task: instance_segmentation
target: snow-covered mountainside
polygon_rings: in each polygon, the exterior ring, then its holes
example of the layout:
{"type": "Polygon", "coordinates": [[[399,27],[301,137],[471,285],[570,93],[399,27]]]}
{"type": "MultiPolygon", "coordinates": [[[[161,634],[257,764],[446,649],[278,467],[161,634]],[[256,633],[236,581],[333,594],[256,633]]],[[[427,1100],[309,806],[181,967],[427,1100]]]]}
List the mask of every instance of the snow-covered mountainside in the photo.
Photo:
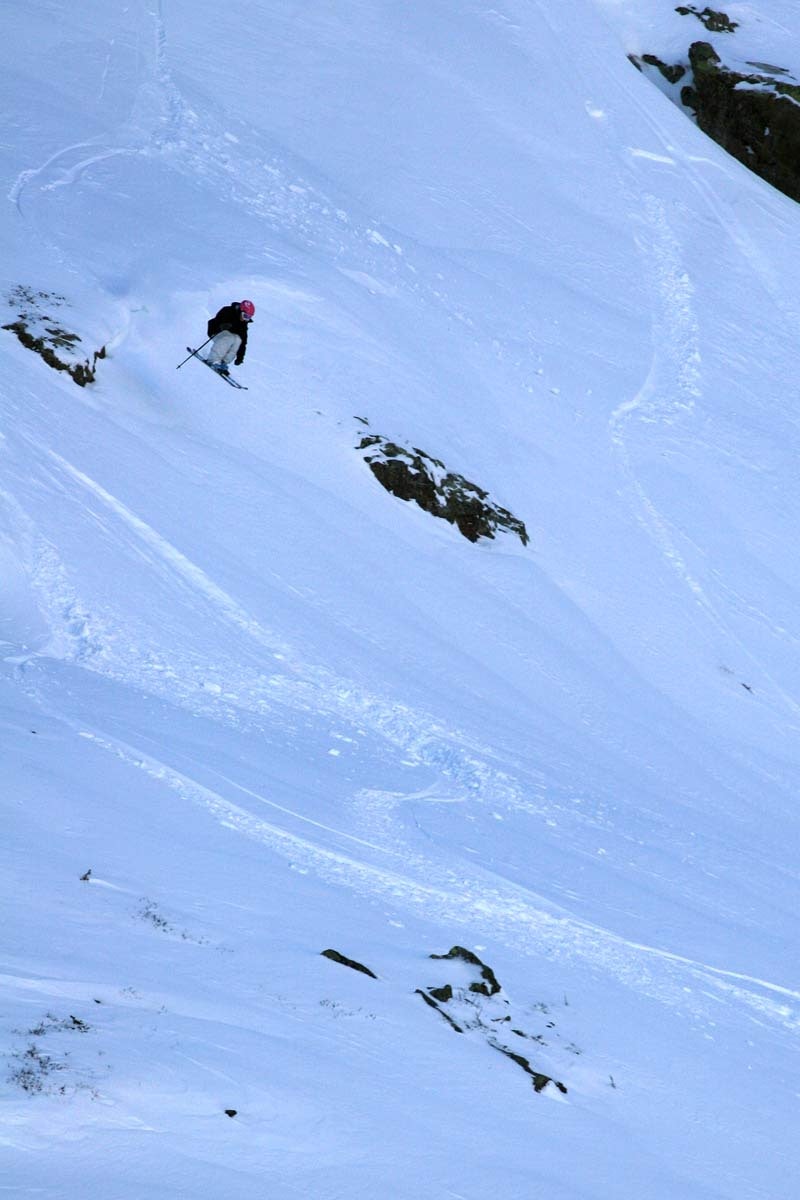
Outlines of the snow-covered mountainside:
{"type": "Polygon", "coordinates": [[[0,1178],[4,1194],[60,1200],[189,1198],[519,1200],[796,1200],[798,1173],[798,783],[800,779],[800,601],[797,342],[800,313],[800,208],[726,155],[627,58],[725,36],[741,57],[799,70],[795,0],[728,4],[736,31],[715,36],[662,0],[255,0],[231,10],[203,0],[31,0],[7,8],[1,51],[0,336],[0,859],[4,913],[0,1023],[0,1178]],[[525,523],[529,544],[505,531],[477,541],[384,490],[357,448],[369,434],[437,461],[525,523]],[[237,392],[185,355],[221,304],[249,296],[257,309],[237,392]]]}

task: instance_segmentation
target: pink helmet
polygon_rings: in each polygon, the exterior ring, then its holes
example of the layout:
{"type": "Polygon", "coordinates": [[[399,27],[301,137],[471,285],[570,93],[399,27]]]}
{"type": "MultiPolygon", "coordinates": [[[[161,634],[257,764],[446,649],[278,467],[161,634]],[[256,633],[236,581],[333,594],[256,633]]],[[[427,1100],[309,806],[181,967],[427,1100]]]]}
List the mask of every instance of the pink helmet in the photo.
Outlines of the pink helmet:
{"type": "Polygon", "coordinates": [[[245,320],[252,320],[255,313],[255,306],[251,300],[242,300],[239,306],[241,313],[245,320]]]}

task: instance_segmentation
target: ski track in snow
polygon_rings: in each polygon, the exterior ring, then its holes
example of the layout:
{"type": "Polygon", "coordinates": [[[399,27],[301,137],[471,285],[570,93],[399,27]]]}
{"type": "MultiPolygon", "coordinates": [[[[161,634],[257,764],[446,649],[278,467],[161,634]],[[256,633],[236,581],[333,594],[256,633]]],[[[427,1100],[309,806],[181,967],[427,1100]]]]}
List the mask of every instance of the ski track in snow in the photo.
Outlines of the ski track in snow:
{"type": "MultiPolygon", "coordinates": [[[[699,377],[699,332],[692,306],[693,291],[689,274],[683,262],[680,244],[670,228],[663,202],[654,196],[646,194],[636,204],[644,213],[647,236],[640,234],[643,267],[648,271],[653,284],[654,301],[652,358],[649,373],[637,393],[614,409],[609,420],[609,434],[626,479],[635,518],[710,622],[730,639],[733,635],[679,548],[680,535],[654,503],[634,468],[628,444],[627,427],[631,421],[653,424],[655,437],[659,428],[691,417],[700,394],[699,377]]],[[[740,645],[741,652],[749,657],[745,648],[740,645]]],[[[800,711],[792,701],[791,708],[800,711]]]]}
{"type": "Polygon", "coordinates": [[[20,173],[7,194],[8,200],[15,205],[19,212],[23,215],[22,196],[25,190],[41,177],[46,178],[58,166],[58,176],[40,185],[42,191],[51,191],[59,187],[74,183],[94,164],[119,155],[129,155],[137,152],[127,148],[99,148],[96,142],[81,142],[60,149],[50,156],[40,166],[27,169],[20,173]],[[69,159],[77,153],[91,148],[97,151],[66,168],[62,167],[62,160],[69,159]]]}
{"type": "Polygon", "coordinates": [[[153,572],[176,579],[190,606],[213,614],[228,628],[253,644],[249,671],[235,655],[211,665],[205,656],[181,661],[176,649],[148,648],[119,627],[115,638],[103,633],[125,619],[107,614],[96,620],[67,585],[66,574],[52,546],[39,540],[31,578],[53,627],[49,653],[81,663],[89,669],[168,700],[191,711],[206,713],[224,721],[231,710],[271,716],[278,705],[342,720],[353,728],[368,727],[415,762],[438,770],[466,795],[526,813],[540,813],[543,806],[528,798],[512,776],[490,765],[491,751],[431,715],[385,700],[317,665],[307,664],[291,647],[268,630],[197,565],[103,487],[51,449],[44,451],[44,459],[91,497],[140,545],[153,572]],[[218,695],[208,689],[209,675],[226,681],[218,695]],[[265,674],[264,651],[273,673],[265,674]]]}
{"type": "MultiPolygon", "coordinates": [[[[376,866],[297,835],[249,813],[218,792],[121,741],[81,727],[76,733],[176,793],[181,799],[210,813],[224,828],[258,841],[287,860],[293,869],[311,873],[330,883],[347,888],[368,899],[381,898],[452,927],[463,927],[480,936],[491,936],[520,952],[553,960],[580,960],[629,986],[697,1019],[720,1018],[718,1003],[709,1006],[703,989],[711,989],[714,1000],[724,1000],[758,1023],[776,1025],[792,1033],[800,1027],[800,993],[770,982],[718,968],[625,939],[589,923],[536,908],[537,898],[522,888],[509,885],[492,886],[485,880],[461,871],[443,880],[429,862],[418,861],[421,878],[411,878],[404,869],[376,866]]],[[[293,813],[300,820],[352,842],[367,843],[293,813]]],[[[285,813],[290,811],[235,783],[234,787],[285,813]]]]}
{"type": "MultiPolygon", "coordinates": [[[[58,714],[77,734],[217,822],[226,833],[254,840],[291,866],[370,901],[379,898],[445,926],[496,939],[516,951],[535,957],[580,962],[699,1021],[720,1020],[720,1003],[758,1023],[796,1033],[800,993],[764,980],[718,968],[631,940],[568,915],[527,890],[449,861],[445,852],[417,853],[404,839],[394,810],[413,798],[444,802],[467,798],[488,805],[540,815],[544,810],[512,776],[493,766],[491,750],[427,713],[394,704],[312,663],[268,629],[202,568],[104,487],[54,451],[39,448],[54,473],[90,500],[114,539],[136,546],[153,574],[176,583],[190,608],[221,623],[222,629],[252,648],[252,667],[233,651],[213,664],[202,654],[147,642],[148,631],[126,629],[118,613],[91,614],[73,588],[55,547],[41,537],[12,495],[0,493],[23,537],[31,567],[31,583],[50,621],[51,639],[42,652],[233,726],[245,716],[274,717],[277,707],[334,718],[354,729],[367,727],[414,762],[435,769],[453,788],[449,796],[361,792],[352,803],[374,841],[311,819],[203,765],[202,775],[216,774],[219,790],[100,729],[88,729],[58,714]],[[234,802],[234,797],[268,807],[276,816],[270,822],[234,802]],[[225,694],[218,697],[203,689],[209,678],[224,680],[225,694]],[[309,832],[305,837],[285,827],[294,822],[309,832]]],[[[279,158],[250,157],[240,146],[233,161],[226,128],[200,121],[185,102],[170,72],[163,2],[152,10],[153,57],[149,74],[140,81],[139,123],[125,146],[76,141],[18,175],[7,196],[22,214],[28,189],[46,193],[78,183],[94,165],[113,157],[160,154],[187,177],[204,177],[224,197],[284,233],[287,229],[308,246],[359,266],[337,266],[352,282],[386,296],[403,287],[437,305],[449,307],[447,294],[414,277],[407,250],[364,219],[358,222],[279,158]]],[[[710,622],[731,638],[731,631],[681,549],[685,539],[654,504],[633,464],[628,435],[633,423],[661,428],[691,423],[701,394],[700,334],[690,270],[663,201],[637,186],[629,195],[653,298],[654,343],[649,374],[635,396],[618,405],[609,418],[609,436],[623,470],[635,518],[710,622]]],[[[723,212],[708,185],[695,172],[692,181],[777,304],[776,285],[753,240],[723,212]]],[[[637,148],[631,157],[656,167],[675,164],[673,158],[637,148]]],[[[101,96],[108,82],[110,50],[101,81],[101,96]]],[[[797,716],[800,705],[781,691],[787,705],[797,716]]]]}
{"type": "MultiPolygon", "coordinates": [[[[154,157],[196,184],[200,183],[229,205],[255,216],[284,241],[288,232],[303,249],[326,258],[331,267],[378,294],[393,296],[404,290],[418,302],[427,303],[461,325],[472,326],[473,320],[443,286],[414,265],[416,246],[395,231],[380,228],[380,223],[361,211],[351,197],[333,198],[304,176],[304,164],[293,161],[279,144],[264,151],[265,135],[252,138],[244,125],[237,136],[231,134],[231,120],[221,121],[208,112],[201,116],[188,104],[176,82],[169,62],[169,41],[163,0],[145,11],[151,26],[146,68],[139,70],[131,112],[122,116],[111,140],[99,137],[61,147],[40,164],[20,172],[7,196],[24,217],[23,195],[35,187],[42,196],[78,182],[97,164],[117,157],[141,158],[141,171],[150,174],[154,157]]],[[[109,66],[107,60],[99,83],[103,90],[107,84],[109,66]]],[[[63,254],[54,240],[53,253],[63,254]]],[[[41,236],[46,236],[46,212],[41,236]]]]}
{"type": "MultiPolygon", "coordinates": [[[[81,735],[210,813],[226,828],[257,840],[301,869],[371,899],[378,896],[419,913],[437,913],[442,922],[496,937],[533,955],[579,959],[674,1007],[704,1018],[710,1011],[697,989],[700,983],[758,1019],[795,1029],[796,1018],[790,1005],[769,998],[778,994],[793,1002],[798,994],[763,981],[712,967],[633,942],[565,914],[543,911],[541,899],[514,885],[499,882],[487,871],[469,873],[460,863],[454,868],[444,856],[421,856],[404,843],[396,822],[389,819],[392,808],[413,797],[374,793],[357,798],[356,811],[371,813],[373,839],[358,837],[299,814],[215,772],[227,790],[242,794],[330,837],[388,859],[393,867],[378,867],[298,835],[255,816],[192,777],[103,733],[80,729],[81,735]]],[[[499,807],[541,813],[543,807],[526,798],[512,777],[489,766],[485,752],[427,715],[387,703],[324,671],[305,666],[282,645],[277,655],[275,639],[207,574],[97,483],[53,451],[46,452],[57,470],[94,498],[147,549],[153,567],[178,575],[192,601],[214,610],[231,627],[280,660],[285,654],[296,677],[272,680],[268,701],[241,694],[241,678],[232,683],[234,702],[262,713],[273,712],[276,701],[319,715],[335,717],[356,729],[367,726],[416,762],[436,769],[455,789],[449,799],[468,798],[499,807]]],[[[93,654],[68,656],[86,668],[155,693],[199,712],[188,693],[176,692],[177,672],[144,680],[138,647],[128,665],[110,665],[95,639],[93,654]]],[[[33,578],[40,588],[53,590],[66,628],[63,637],[54,629],[49,652],[69,643],[74,624],[91,627],[91,620],[75,599],[66,605],[63,578],[50,546],[39,546],[40,564],[33,578]]],[[[210,697],[205,708],[220,720],[220,702],[210,697]]],[[[222,707],[231,703],[230,691],[222,707]]]]}
{"type": "Polygon", "coordinates": [[[652,299],[651,334],[651,360],[648,374],[635,395],[619,404],[609,417],[609,436],[621,464],[629,488],[634,517],[702,609],[714,620],[718,619],[712,605],[678,547],[677,535],[652,501],[634,470],[628,445],[627,428],[633,421],[652,425],[655,430],[691,420],[701,395],[701,375],[700,330],[693,303],[694,291],[680,240],[671,228],[665,203],[643,184],[638,164],[674,165],[671,142],[646,111],[642,113],[634,95],[626,89],[623,102],[636,108],[653,130],[655,139],[670,153],[661,154],[636,147],[629,149],[630,159],[618,168],[618,187],[629,211],[631,228],[635,230],[644,277],[650,280],[652,299]]]}
{"type": "MultiPolygon", "coordinates": [[[[156,10],[147,10],[153,26],[151,61],[150,68],[140,73],[135,85],[140,112],[131,125],[123,119],[117,132],[122,145],[108,146],[100,136],[58,148],[39,165],[22,170],[6,195],[23,216],[22,198],[25,191],[34,186],[45,192],[76,183],[95,164],[117,156],[151,155],[154,148],[162,150],[178,139],[180,130],[191,125],[191,115],[174,84],[166,62],[166,39],[162,0],[158,0],[156,10]],[[70,161],[78,152],[87,150],[93,151],[65,168],[64,160],[70,161]]],[[[99,100],[103,97],[107,89],[115,40],[112,36],[101,73],[99,100]]]]}
{"type": "Polygon", "coordinates": [[[82,487],[101,501],[151,552],[151,562],[164,564],[172,573],[180,578],[193,598],[200,598],[220,613],[227,622],[247,635],[272,654],[286,651],[286,647],[272,636],[256,621],[243,611],[234,599],[214,583],[200,567],[191,561],[100,485],[64,459],[51,449],[47,453],[53,461],[82,487]]]}
{"type": "MultiPolygon", "coordinates": [[[[634,467],[628,443],[627,429],[632,421],[654,426],[654,434],[679,422],[691,422],[698,401],[702,398],[700,331],[694,308],[691,274],[679,239],[672,229],[664,202],[641,187],[635,173],[620,182],[628,197],[632,226],[638,226],[643,270],[653,282],[653,344],[650,371],[636,394],[613,409],[609,421],[609,435],[627,480],[632,509],[637,520],[712,625],[735,645],[742,661],[749,661],[769,684],[793,721],[800,717],[800,703],[786,691],[725,620],[689,564],[679,545],[689,539],[675,528],[655,504],[634,467]]],[[[739,220],[726,213],[689,155],[668,161],[684,166],[684,173],[789,324],[796,323],[781,299],[775,277],[739,220]]],[[[773,632],[792,641],[793,637],[727,586],[716,574],[715,588],[736,601],[773,632]]],[[[667,135],[649,111],[643,114],[658,141],[677,154],[667,135]]],[[[632,158],[661,161],[661,157],[641,150],[631,150],[632,158]]]]}

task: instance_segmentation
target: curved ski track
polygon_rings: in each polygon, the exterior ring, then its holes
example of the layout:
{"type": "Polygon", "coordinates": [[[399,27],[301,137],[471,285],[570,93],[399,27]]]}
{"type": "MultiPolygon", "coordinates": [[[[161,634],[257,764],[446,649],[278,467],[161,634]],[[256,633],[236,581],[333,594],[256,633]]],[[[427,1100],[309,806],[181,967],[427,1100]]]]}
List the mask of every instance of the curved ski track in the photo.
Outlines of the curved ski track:
{"type": "MultiPolygon", "coordinates": [[[[490,936],[528,955],[581,962],[698,1019],[718,1015],[719,999],[747,1012],[753,1020],[793,1030],[800,1024],[795,1006],[800,993],[769,982],[712,966],[629,940],[578,918],[526,889],[498,879],[491,872],[452,861],[440,850],[422,854],[407,844],[391,812],[408,797],[373,792],[352,801],[362,814],[370,809],[362,838],[309,818],[205,766],[202,774],[217,776],[214,788],[194,777],[194,765],[182,769],[99,728],[87,728],[62,711],[53,713],[80,736],[159,783],[183,802],[204,809],[227,831],[258,841],[299,869],[368,898],[380,897],[399,909],[436,917],[449,927],[469,929],[473,935],[490,936]],[[253,814],[247,804],[269,807],[271,820],[253,814]]],[[[243,679],[232,659],[227,667],[236,681],[222,703],[203,694],[185,678],[185,667],[174,657],[168,671],[147,671],[148,656],[136,644],[125,659],[103,643],[99,628],[76,598],[67,607],[61,586],[46,595],[63,576],[51,563],[33,574],[52,623],[64,622],[64,631],[53,630],[53,648],[69,642],[70,614],[80,613],[84,626],[94,630],[91,652],[69,656],[82,667],[224,722],[230,709],[274,715],[276,704],[335,718],[353,729],[367,728],[414,761],[435,768],[453,791],[442,799],[470,796],[499,808],[531,810],[535,807],[512,777],[492,766],[490,753],[428,714],[394,705],[325,670],[311,666],[269,632],[208,575],[109,492],[54,451],[45,452],[52,467],[105,510],[104,522],[137,542],[155,570],[173,576],[192,601],[256,647],[258,660],[266,654],[290,673],[274,680],[267,700],[262,676],[243,679]]],[[[130,646],[129,636],[116,641],[130,646]]]]}

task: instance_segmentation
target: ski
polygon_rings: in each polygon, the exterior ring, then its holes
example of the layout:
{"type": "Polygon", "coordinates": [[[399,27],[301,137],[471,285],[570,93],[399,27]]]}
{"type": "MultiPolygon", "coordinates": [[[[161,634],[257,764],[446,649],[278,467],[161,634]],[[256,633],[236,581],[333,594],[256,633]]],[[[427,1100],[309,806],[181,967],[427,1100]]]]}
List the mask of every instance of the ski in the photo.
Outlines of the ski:
{"type": "Polygon", "coordinates": [[[201,356],[198,351],[189,346],[185,347],[192,356],[196,358],[232,387],[241,390],[249,390],[247,386],[243,385],[231,376],[222,374],[214,368],[214,366],[201,356]]]}

